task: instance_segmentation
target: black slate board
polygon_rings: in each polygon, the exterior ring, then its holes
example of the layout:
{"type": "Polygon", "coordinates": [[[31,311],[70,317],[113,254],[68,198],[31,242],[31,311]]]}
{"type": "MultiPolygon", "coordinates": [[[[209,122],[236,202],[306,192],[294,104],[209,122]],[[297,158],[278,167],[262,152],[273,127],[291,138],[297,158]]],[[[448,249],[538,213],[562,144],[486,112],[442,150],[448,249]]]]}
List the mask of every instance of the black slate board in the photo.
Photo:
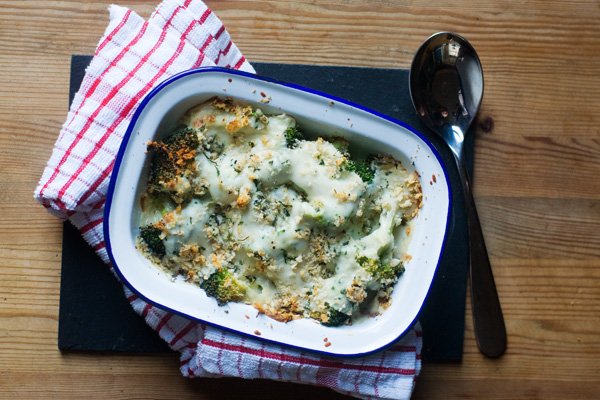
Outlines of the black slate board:
{"type": "MultiPolygon", "coordinates": [[[[450,232],[436,276],[420,318],[423,329],[423,361],[428,362],[456,362],[462,359],[468,254],[465,212],[457,172],[450,152],[441,141],[418,120],[410,101],[408,87],[408,70],[259,63],[253,63],[258,74],[316,89],[349,100],[408,123],[426,135],[438,150],[446,166],[453,189],[453,207],[450,224],[450,232]]],[[[70,224],[64,225],[58,345],[61,350],[137,352],[161,352],[170,351],[165,343],[134,313],[124,297],[122,288],[115,278],[70,224]]],[[[91,56],[72,56],[70,90],[70,102],[79,87],[91,56]]],[[[472,139],[464,145],[470,171],[472,166],[473,143],[472,139]]],[[[425,176],[424,185],[429,181],[425,176]]]]}

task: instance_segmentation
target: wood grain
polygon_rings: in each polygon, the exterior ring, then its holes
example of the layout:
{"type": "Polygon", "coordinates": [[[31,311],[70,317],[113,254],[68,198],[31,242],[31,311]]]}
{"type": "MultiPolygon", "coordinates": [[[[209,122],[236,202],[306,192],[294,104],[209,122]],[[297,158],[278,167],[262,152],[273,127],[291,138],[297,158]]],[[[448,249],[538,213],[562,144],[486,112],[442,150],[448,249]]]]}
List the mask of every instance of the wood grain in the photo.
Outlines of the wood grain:
{"type": "MultiPolygon", "coordinates": [[[[505,314],[509,338],[508,352],[499,360],[487,360],[477,352],[469,313],[467,317],[464,361],[459,365],[425,365],[414,396],[418,399],[452,398],[529,399],[599,398],[600,387],[600,207],[600,1],[491,1],[471,2],[316,0],[302,3],[286,1],[208,1],[209,6],[223,19],[234,40],[251,61],[407,68],[417,46],[432,32],[451,29],[467,36],[479,52],[485,71],[485,95],[480,120],[491,118],[494,127],[489,133],[479,127],[476,154],[475,193],[505,314]]],[[[283,383],[229,379],[190,381],[179,377],[177,355],[60,354],[56,343],[60,276],[61,224],[33,201],[32,194],[66,115],[70,54],[91,54],[106,25],[108,1],[0,1],[0,205],[5,212],[0,227],[0,397],[5,398],[249,398],[273,399],[342,398],[325,389],[283,383]]],[[[157,1],[135,1],[131,7],[146,18],[157,1]]]]}

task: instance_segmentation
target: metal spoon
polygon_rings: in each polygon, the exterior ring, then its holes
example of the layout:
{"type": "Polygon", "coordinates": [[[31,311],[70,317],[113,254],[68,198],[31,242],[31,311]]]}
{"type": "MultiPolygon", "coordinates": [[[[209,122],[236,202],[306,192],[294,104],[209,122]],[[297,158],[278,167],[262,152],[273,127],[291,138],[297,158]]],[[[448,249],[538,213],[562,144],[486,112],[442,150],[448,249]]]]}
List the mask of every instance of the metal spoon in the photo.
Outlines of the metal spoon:
{"type": "Polygon", "coordinates": [[[471,293],[474,329],[478,347],[483,354],[489,357],[498,357],[503,354],[506,348],[506,332],[502,312],[480,223],[471,190],[469,176],[465,166],[463,147],[465,135],[479,109],[483,94],[484,81],[480,61],[473,47],[462,37],[454,33],[440,32],[427,39],[418,50],[413,60],[409,77],[411,98],[418,115],[425,124],[444,139],[454,154],[462,186],[467,212],[469,238],[471,293]]]}

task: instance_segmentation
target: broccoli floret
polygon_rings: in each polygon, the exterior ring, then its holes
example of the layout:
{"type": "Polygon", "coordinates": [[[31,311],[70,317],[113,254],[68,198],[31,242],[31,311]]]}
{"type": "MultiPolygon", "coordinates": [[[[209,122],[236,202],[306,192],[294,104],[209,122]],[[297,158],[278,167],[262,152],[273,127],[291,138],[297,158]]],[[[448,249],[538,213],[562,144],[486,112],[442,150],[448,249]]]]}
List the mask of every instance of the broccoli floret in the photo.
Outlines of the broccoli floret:
{"type": "Polygon", "coordinates": [[[365,183],[370,183],[373,181],[375,173],[374,169],[366,162],[362,161],[355,161],[349,160],[344,163],[344,168],[348,171],[356,173],[365,183]]]}
{"type": "Polygon", "coordinates": [[[178,176],[183,175],[185,169],[189,167],[193,162],[197,149],[200,144],[198,137],[194,129],[187,127],[177,130],[171,135],[162,141],[155,141],[148,143],[148,151],[153,153],[153,157],[149,173],[149,182],[151,190],[162,191],[169,187],[166,185],[178,176]]]}
{"type": "Polygon", "coordinates": [[[297,146],[297,142],[300,140],[304,139],[304,138],[301,132],[295,126],[293,127],[288,127],[285,131],[284,133],[286,141],[286,144],[288,148],[294,148],[297,146]]]}
{"type": "Polygon", "coordinates": [[[400,263],[395,266],[388,264],[381,263],[381,261],[376,259],[364,256],[360,256],[355,259],[359,265],[375,278],[376,280],[380,281],[395,281],[405,270],[404,266],[400,263]]]}
{"type": "Polygon", "coordinates": [[[329,138],[328,140],[341,154],[347,157],[349,157],[349,142],[345,139],[341,137],[332,137],[334,138],[329,138]]]}
{"type": "Polygon", "coordinates": [[[318,226],[324,227],[329,225],[332,223],[331,222],[328,218],[327,219],[323,213],[320,213],[314,216],[314,220],[318,226]]]}
{"type": "Polygon", "coordinates": [[[194,129],[189,127],[181,127],[173,132],[171,135],[164,139],[164,143],[170,146],[174,146],[173,149],[190,148],[196,149],[199,145],[199,140],[197,135],[194,129]]]}
{"type": "Polygon", "coordinates": [[[237,280],[230,271],[225,268],[221,268],[215,272],[202,282],[200,286],[206,291],[207,295],[216,299],[219,305],[222,305],[231,301],[238,301],[242,300],[246,292],[246,287],[237,280]]]}
{"type": "Polygon", "coordinates": [[[322,325],[333,327],[336,327],[344,324],[350,317],[350,316],[344,313],[339,311],[332,308],[329,308],[328,314],[328,318],[327,322],[322,322],[322,325]]]}
{"type": "Polygon", "coordinates": [[[164,243],[161,237],[162,231],[158,227],[151,225],[140,227],[140,237],[144,242],[147,246],[150,251],[155,255],[159,257],[163,257],[166,252],[164,243]]]}

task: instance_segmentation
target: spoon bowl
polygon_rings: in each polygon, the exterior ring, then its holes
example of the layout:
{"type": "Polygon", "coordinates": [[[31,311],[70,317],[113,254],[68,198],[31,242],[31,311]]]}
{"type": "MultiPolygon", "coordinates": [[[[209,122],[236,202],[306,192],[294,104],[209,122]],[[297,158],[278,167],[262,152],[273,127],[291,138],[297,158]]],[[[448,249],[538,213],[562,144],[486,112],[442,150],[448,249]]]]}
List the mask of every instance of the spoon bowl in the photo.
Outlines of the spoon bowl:
{"type": "Polygon", "coordinates": [[[428,127],[442,136],[448,143],[457,157],[462,158],[462,143],[464,139],[464,135],[474,119],[478,111],[483,97],[484,85],[483,72],[479,58],[474,49],[466,39],[459,35],[449,32],[441,32],[432,36],[421,45],[414,57],[410,72],[409,87],[412,101],[419,116],[428,127]],[[451,127],[460,128],[461,135],[455,136],[458,130],[451,127]]]}
{"type": "Polygon", "coordinates": [[[465,38],[450,32],[440,32],[427,39],[420,47],[414,57],[409,76],[409,85],[412,102],[421,120],[432,130],[442,137],[454,154],[466,207],[469,239],[469,269],[471,284],[471,296],[475,336],[480,352],[489,357],[498,357],[503,354],[506,348],[506,332],[503,316],[481,227],[471,189],[470,180],[463,157],[463,147],[465,136],[479,109],[482,100],[484,87],[483,72],[479,58],[475,50],[465,38]]]}

